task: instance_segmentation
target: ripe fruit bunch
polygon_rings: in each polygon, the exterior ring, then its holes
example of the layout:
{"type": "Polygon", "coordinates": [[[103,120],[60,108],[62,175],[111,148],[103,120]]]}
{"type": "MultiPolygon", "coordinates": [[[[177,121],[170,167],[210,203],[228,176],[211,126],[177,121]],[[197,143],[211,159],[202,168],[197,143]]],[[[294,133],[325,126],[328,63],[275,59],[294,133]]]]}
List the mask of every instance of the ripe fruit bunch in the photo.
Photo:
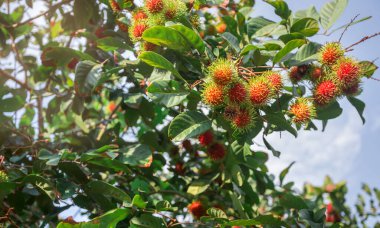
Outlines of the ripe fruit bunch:
{"type": "Polygon", "coordinates": [[[318,54],[319,56],[319,65],[305,65],[292,67],[289,72],[289,78],[292,83],[296,84],[304,80],[309,80],[313,87],[312,92],[315,105],[320,106],[326,106],[338,98],[345,95],[348,96],[352,96],[357,95],[360,91],[360,86],[362,75],[362,70],[359,62],[350,57],[345,57],[345,52],[340,43],[333,42],[325,44],[320,50],[318,54]]]}
{"type": "Polygon", "coordinates": [[[238,70],[233,61],[227,59],[219,58],[209,66],[205,84],[202,92],[203,102],[214,108],[223,112],[225,119],[230,121],[233,127],[238,130],[244,131],[250,128],[254,125],[254,121],[256,114],[256,109],[267,105],[283,87],[282,78],[279,73],[272,71],[265,72],[259,76],[257,76],[244,80],[238,77],[238,70]]]}
{"type": "Polygon", "coordinates": [[[207,131],[198,136],[199,143],[203,146],[207,148],[206,152],[210,159],[214,161],[218,161],[222,160],[225,156],[227,152],[225,147],[224,145],[220,143],[215,141],[214,135],[211,130],[207,131]]]}
{"type": "Polygon", "coordinates": [[[141,41],[141,38],[144,31],[150,27],[158,25],[164,25],[168,21],[175,21],[186,15],[187,11],[186,4],[181,0],[145,0],[143,8],[137,9],[132,14],[132,25],[129,29],[129,34],[133,42],[141,41]]]}

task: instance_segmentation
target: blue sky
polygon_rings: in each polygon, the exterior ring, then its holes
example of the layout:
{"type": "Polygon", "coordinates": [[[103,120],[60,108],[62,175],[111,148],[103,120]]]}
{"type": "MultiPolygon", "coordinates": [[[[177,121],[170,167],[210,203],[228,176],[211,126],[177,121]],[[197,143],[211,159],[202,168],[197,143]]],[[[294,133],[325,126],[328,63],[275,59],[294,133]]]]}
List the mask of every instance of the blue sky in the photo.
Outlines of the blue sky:
{"type": "MultiPolygon", "coordinates": [[[[349,200],[351,204],[360,190],[362,182],[366,182],[375,187],[380,187],[379,175],[380,147],[380,82],[373,80],[364,80],[363,87],[364,91],[358,98],[364,101],[367,105],[364,113],[366,124],[362,125],[361,120],[353,107],[345,100],[339,101],[344,111],[339,118],[329,122],[327,129],[324,133],[318,132],[301,132],[296,140],[293,136],[283,134],[280,140],[279,134],[270,137],[272,145],[283,152],[280,158],[270,157],[269,169],[277,174],[291,162],[296,161],[288,176],[289,180],[295,180],[298,186],[306,181],[318,184],[322,183],[325,175],[330,175],[334,181],[347,180],[349,188],[349,200]]],[[[367,16],[373,16],[373,18],[350,28],[343,38],[342,43],[345,48],[365,36],[380,32],[380,0],[350,0],[347,8],[336,24],[336,28],[347,23],[356,15],[360,14],[359,18],[367,16]]],[[[373,60],[380,57],[380,35],[354,48],[356,49],[348,54],[360,60],[373,60]]],[[[295,11],[309,8],[312,4],[319,10],[329,0],[288,0],[287,2],[290,8],[295,11]]],[[[262,1],[258,0],[253,14],[260,15],[273,19],[280,20],[273,12],[272,7],[262,1]]],[[[340,31],[328,37],[324,36],[317,36],[314,40],[321,43],[338,40],[341,33],[340,31]]],[[[380,71],[377,71],[373,77],[380,78],[380,71]]],[[[376,61],[378,66],[380,61],[376,61]]]]}

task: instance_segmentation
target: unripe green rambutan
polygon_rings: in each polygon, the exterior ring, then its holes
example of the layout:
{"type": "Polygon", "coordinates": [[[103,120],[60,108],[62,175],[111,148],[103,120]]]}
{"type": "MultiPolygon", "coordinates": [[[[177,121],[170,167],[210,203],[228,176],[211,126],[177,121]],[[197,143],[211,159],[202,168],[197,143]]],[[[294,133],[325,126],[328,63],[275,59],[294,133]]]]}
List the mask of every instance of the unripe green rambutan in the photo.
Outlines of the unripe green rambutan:
{"type": "Polygon", "coordinates": [[[164,2],[164,6],[163,13],[167,21],[168,20],[174,20],[179,18],[185,15],[187,11],[187,9],[186,5],[183,1],[179,0],[165,0],[164,2]]]}
{"type": "Polygon", "coordinates": [[[324,45],[321,49],[319,53],[320,57],[320,61],[322,64],[329,65],[329,66],[333,65],[343,56],[345,52],[342,47],[340,43],[334,42],[332,43],[328,43],[324,45]]]}
{"type": "Polygon", "coordinates": [[[145,2],[145,6],[147,11],[152,14],[158,13],[162,11],[164,7],[164,3],[163,0],[146,0],[145,2]]]}
{"type": "Polygon", "coordinates": [[[207,104],[213,106],[218,106],[223,104],[224,100],[223,87],[214,83],[207,83],[204,88],[203,92],[202,93],[203,101],[207,104]]]}
{"type": "Polygon", "coordinates": [[[336,82],[332,79],[328,79],[319,83],[314,90],[313,96],[316,105],[323,106],[328,104],[333,100],[339,95],[339,87],[338,87],[336,82]]]}
{"type": "Polygon", "coordinates": [[[238,82],[231,84],[228,89],[228,98],[230,102],[235,103],[239,103],[244,102],[247,98],[247,91],[245,83],[241,82],[238,82]]]}
{"type": "Polygon", "coordinates": [[[135,42],[140,41],[144,31],[149,27],[147,23],[144,21],[136,21],[136,23],[132,23],[134,24],[129,28],[129,33],[131,40],[135,42]]]}
{"type": "Polygon", "coordinates": [[[254,125],[254,117],[252,109],[245,108],[241,108],[235,116],[232,121],[232,124],[235,129],[243,131],[246,130],[250,128],[254,125]]]}
{"type": "Polygon", "coordinates": [[[8,182],[9,178],[8,180],[8,175],[2,170],[0,170],[0,183],[4,182],[8,182]]]}
{"type": "Polygon", "coordinates": [[[342,86],[343,88],[347,88],[358,83],[360,80],[361,68],[358,62],[357,62],[350,58],[340,58],[336,64],[333,68],[335,71],[339,82],[342,86]]]}
{"type": "Polygon", "coordinates": [[[266,71],[262,76],[267,78],[269,81],[271,85],[276,93],[280,92],[283,86],[282,77],[278,72],[270,71],[266,71]]]}
{"type": "Polygon", "coordinates": [[[163,13],[159,13],[150,15],[149,16],[147,20],[148,25],[151,27],[160,25],[164,25],[166,21],[165,16],[164,17],[163,13]]]}
{"type": "Polygon", "coordinates": [[[220,58],[213,62],[208,68],[208,74],[211,79],[216,83],[220,85],[224,85],[228,84],[234,80],[237,76],[237,70],[235,65],[231,60],[220,58]]]}
{"type": "Polygon", "coordinates": [[[262,106],[268,104],[269,100],[273,98],[274,92],[274,88],[272,87],[270,82],[268,78],[262,77],[255,77],[250,80],[248,88],[249,98],[252,104],[256,106],[262,106]]]}
{"type": "Polygon", "coordinates": [[[293,117],[292,121],[297,124],[305,124],[309,122],[310,120],[316,116],[315,106],[311,103],[309,99],[305,98],[297,98],[294,103],[290,106],[290,108],[289,112],[293,117]]]}

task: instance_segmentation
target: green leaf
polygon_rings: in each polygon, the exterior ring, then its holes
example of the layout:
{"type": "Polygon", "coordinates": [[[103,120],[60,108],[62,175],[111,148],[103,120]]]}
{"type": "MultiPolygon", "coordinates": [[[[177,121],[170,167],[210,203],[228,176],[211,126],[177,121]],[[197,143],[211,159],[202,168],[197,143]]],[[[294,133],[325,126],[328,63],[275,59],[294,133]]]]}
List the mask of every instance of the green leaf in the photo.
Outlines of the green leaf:
{"type": "Polygon", "coordinates": [[[280,197],[280,204],[286,208],[292,208],[300,210],[302,209],[306,209],[307,207],[306,203],[304,201],[300,196],[296,196],[290,193],[286,193],[280,197]]]}
{"type": "Polygon", "coordinates": [[[57,227],[58,228],[100,228],[104,227],[111,228],[116,228],[117,224],[121,221],[125,219],[131,212],[130,209],[123,208],[119,208],[110,211],[100,216],[95,218],[88,222],[83,222],[76,224],[72,224],[64,221],[59,223],[57,227]]]}
{"type": "Polygon", "coordinates": [[[51,200],[55,200],[56,196],[55,192],[57,191],[54,188],[52,183],[44,178],[44,177],[34,174],[31,174],[24,177],[23,180],[24,183],[28,183],[32,184],[41,192],[47,195],[51,200]]]}
{"type": "Polygon", "coordinates": [[[288,173],[290,169],[295,163],[296,162],[292,162],[289,166],[282,171],[281,172],[279,176],[280,182],[280,186],[284,185],[283,184],[283,181],[285,177],[288,173]]]}
{"type": "Polygon", "coordinates": [[[311,7],[305,10],[301,10],[296,12],[295,15],[296,18],[312,18],[318,21],[320,20],[320,16],[315,7],[316,6],[311,6],[311,7]]]}
{"type": "Polygon", "coordinates": [[[241,52],[240,51],[239,41],[237,37],[236,37],[232,34],[228,32],[223,32],[225,33],[221,34],[221,37],[227,41],[235,51],[237,53],[241,52]]]}
{"type": "Polygon", "coordinates": [[[321,20],[321,24],[323,28],[327,31],[338,19],[344,11],[348,4],[348,0],[332,0],[324,5],[321,10],[320,12],[321,20]]]}
{"type": "Polygon", "coordinates": [[[177,105],[181,103],[185,100],[187,96],[190,92],[182,85],[178,82],[173,80],[157,80],[153,82],[152,82],[147,89],[147,95],[154,101],[158,103],[160,103],[166,106],[167,107],[172,107],[177,105]]]}
{"type": "Polygon", "coordinates": [[[362,71],[362,75],[368,78],[371,78],[374,73],[378,68],[378,66],[376,66],[373,62],[367,61],[362,61],[358,64],[360,64],[362,71]]]}
{"type": "Polygon", "coordinates": [[[187,41],[191,44],[192,47],[198,50],[200,54],[204,53],[205,49],[205,45],[202,39],[197,32],[185,26],[180,24],[176,24],[169,27],[172,28],[176,30],[181,33],[181,35],[185,37],[187,41]]]}
{"type": "Polygon", "coordinates": [[[273,124],[280,128],[282,130],[286,130],[292,134],[296,137],[297,137],[297,132],[285,118],[283,114],[279,112],[275,113],[267,113],[264,118],[271,124],[273,124]]]}
{"type": "Polygon", "coordinates": [[[365,124],[365,119],[363,115],[363,114],[365,107],[365,103],[362,101],[354,97],[348,96],[347,97],[348,101],[355,107],[360,116],[362,120],[363,124],[365,124]]]}
{"type": "Polygon", "coordinates": [[[266,225],[276,227],[286,227],[287,225],[286,223],[281,221],[280,219],[276,218],[271,215],[261,215],[253,219],[243,219],[231,221],[227,223],[223,224],[225,225],[234,226],[247,226],[266,225]]]}
{"type": "Polygon", "coordinates": [[[46,165],[57,166],[61,158],[62,157],[58,154],[54,154],[49,151],[45,149],[41,149],[38,154],[37,157],[41,160],[47,160],[46,165]]]}
{"type": "Polygon", "coordinates": [[[341,115],[343,111],[338,102],[334,101],[334,102],[324,107],[317,107],[316,111],[317,117],[316,115],[316,119],[323,120],[327,120],[336,118],[341,115]]]}
{"type": "Polygon", "coordinates": [[[288,19],[291,14],[291,11],[288,6],[286,2],[282,0],[265,0],[265,2],[269,3],[271,5],[275,8],[275,13],[283,19],[288,19]]]}
{"type": "Polygon", "coordinates": [[[187,190],[187,193],[194,195],[198,195],[202,193],[208,189],[210,182],[209,180],[194,180],[190,185],[187,190]]]}
{"type": "Polygon", "coordinates": [[[268,149],[272,151],[273,156],[278,157],[280,156],[281,152],[276,150],[276,149],[273,148],[265,138],[263,135],[263,141],[265,145],[268,149]]]}
{"type": "Polygon", "coordinates": [[[289,32],[300,33],[305,36],[309,37],[315,35],[319,30],[319,25],[317,20],[312,18],[304,18],[297,20],[291,27],[289,32]]]}
{"type": "Polygon", "coordinates": [[[102,64],[98,64],[94,62],[86,60],[78,63],[75,70],[75,84],[76,92],[80,95],[88,96],[95,87],[97,83],[100,78],[100,69],[102,66],[102,64]]]}
{"type": "Polygon", "coordinates": [[[292,65],[300,65],[308,63],[314,61],[318,59],[318,50],[320,49],[321,45],[317,43],[311,42],[310,42],[305,45],[302,46],[297,52],[295,56],[291,59],[292,63],[292,65]]]}
{"type": "Polygon", "coordinates": [[[107,183],[102,181],[96,180],[89,182],[87,185],[89,189],[90,189],[92,193],[110,197],[112,197],[121,202],[126,201],[131,202],[131,198],[130,197],[127,193],[122,190],[107,183]]]}
{"type": "Polygon", "coordinates": [[[149,146],[143,144],[139,144],[134,146],[123,148],[120,149],[120,160],[125,164],[133,166],[144,166],[150,162],[152,158],[152,152],[149,146]]]}
{"type": "Polygon", "coordinates": [[[133,217],[130,221],[131,227],[138,228],[164,228],[166,227],[164,222],[162,218],[156,217],[150,214],[143,214],[138,217],[133,217]]]}
{"type": "Polygon", "coordinates": [[[302,39],[294,39],[296,40],[292,40],[286,44],[284,48],[279,51],[275,56],[273,60],[274,63],[278,63],[279,62],[288,54],[293,50],[301,46],[306,43],[306,41],[302,39]]]}
{"type": "Polygon", "coordinates": [[[191,49],[189,44],[187,40],[181,35],[181,33],[172,28],[163,26],[154,26],[144,31],[142,38],[146,41],[160,46],[165,46],[171,49],[183,52],[184,51],[188,51],[191,49]]]}
{"type": "Polygon", "coordinates": [[[244,47],[241,51],[240,54],[240,56],[247,54],[250,50],[251,51],[259,49],[257,46],[251,44],[249,44],[245,46],[244,47]]]}
{"type": "Polygon", "coordinates": [[[75,0],[74,5],[73,12],[74,10],[75,23],[79,25],[80,27],[84,27],[86,26],[93,15],[94,1],[92,0],[75,0]]]}
{"type": "Polygon", "coordinates": [[[231,175],[234,181],[238,186],[242,186],[245,179],[245,178],[239,165],[238,164],[234,164],[231,169],[231,175]]]}
{"type": "Polygon", "coordinates": [[[182,113],[175,117],[169,126],[168,135],[173,141],[182,141],[189,138],[200,135],[211,128],[211,120],[201,113],[196,111],[186,111],[188,112],[182,113]]]}
{"type": "Polygon", "coordinates": [[[174,74],[173,75],[179,79],[184,81],[187,83],[186,81],[179,73],[175,68],[172,63],[162,56],[161,55],[154,52],[148,51],[146,51],[139,55],[139,59],[143,61],[149,65],[157,68],[167,70],[174,74]]]}
{"type": "Polygon", "coordinates": [[[171,204],[166,200],[161,201],[157,202],[155,206],[158,211],[171,211],[176,209],[174,208],[173,208],[171,204]]]}
{"type": "Polygon", "coordinates": [[[254,17],[256,18],[252,18],[248,21],[247,22],[247,30],[249,37],[250,37],[260,29],[266,26],[274,23],[274,22],[270,20],[263,17],[254,17]]]}
{"type": "Polygon", "coordinates": [[[140,195],[135,195],[132,200],[132,205],[133,205],[139,208],[144,209],[145,209],[145,208],[147,204],[148,203],[144,201],[140,195]]]}
{"type": "Polygon", "coordinates": [[[273,23],[268,25],[267,25],[261,28],[254,33],[254,37],[265,37],[277,35],[281,36],[282,35],[287,34],[287,31],[285,26],[277,23],[273,23]]]}
{"type": "Polygon", "coordinates": [[[105,51],[112,51],[120,49],[127,50],[131,50],[131,46],[130,48],[123,39],[116,37],[104,37],[106,38],[99,39],[96,41],[97,45],[97,47],[105,51]]]}
{"type": "Polygon", "coordinates": [[[226,213],[222,210],[221,209],[212,207],[213,208],[209,208],[207,211],[207,213],[210,217],[217,218],[223,218],[227,219],[227,217],[226,213]]]}

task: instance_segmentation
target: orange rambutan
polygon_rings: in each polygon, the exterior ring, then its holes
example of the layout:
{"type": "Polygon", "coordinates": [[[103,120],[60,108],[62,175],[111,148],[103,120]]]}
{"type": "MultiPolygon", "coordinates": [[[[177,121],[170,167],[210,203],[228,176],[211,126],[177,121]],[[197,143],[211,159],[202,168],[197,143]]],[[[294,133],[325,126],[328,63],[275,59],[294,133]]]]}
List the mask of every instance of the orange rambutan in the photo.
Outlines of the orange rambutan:
{"type": "Polygon", "coordinates": [[[240,103],[245,101],[247,97],[247,92],[246,85],[241,82],[238,82],[231,85],[228,90],[228,95],[229,101],[231,101],[233,103],[240,103]]]}
{"type": "Polygon", "coordinates": [[[216,142],[209,146],[207,150],[207,154],[213,161],[217,161],[222,160],[225,156],[226,154],[226,150],[224,145],[220,143],[216,142]]]}
{"type": "Polygon", "coordinates": [[[293,117],[292,121],[297,124],[305,124],[309,122],[310,120],[316,116],[315,106],[311,103],[309,99],[305,98],[297,98],[294,103],[290,106],[289,112],[293,117]]]}
{"type": "Polygon", "coordinates": [[[133,20],[136,21],[143,20],[148,18],[147,14],[141,9],[139,9],[135,11],[132,16],[133,20]]]}
{"type": "Polygon", "coordinates": [[[134,23],[130,28],[129,31],[130,36],[133,41],[139,41],[141,38],[143,34],[143,33],[148,27],[147,23],[143,21],[142,21],[134,23]]]}
{"type": "Polygon", "coordinates": [[[164,3],[163,0],[146,0],[145,5],[148,12],[153,14],[161,12],[164,7],[164,3]]]}
{"type": "Polygon", "coordinates": [[[267,78],[269,81],[271,85],[276,93],[280,92],[280,91],[283,86],[282,77],[278,72],[270,71],[266,71],[262,76],[267,78]]]}
{"type": "Polygon", "coordinates": [[[316,87],[313,94],[314,100],[317,105],[322,106],[330,103],[339,93],[339,89],[335,82],[331,79],[327,79],[327,80],[320,82],[316,87]]]}
{"type": "Polygon", "coordinates": [[[343,56],[345,52],[342,47],[340,43],[334,42],[330,43],[328,43],[324,45],[321,49],[319,53],[320,55],[320,61],[321,63],[326,65],[330,65],[330,66],[334,64],[343,56]]]}
{"type": "Polygon", "coordinates": [[[203,146],[207,146],[211,144],[213,142],[214,138],[213,134],[210,130],[205,132],[200,135],[199,135],[198,139],[201,145],[203,146]]]}
{"type": "Polygon", "coordinates": [[[359,63],[350,58],[341,58],[333,68],[335,70],[339,83],[343,86],[341,87],[346,88],[358,83],[360,80],[361,67],[360,67],[359,63]]]}
{"type": "Polygon", "coordinates": [[[248,88],[249,98],[253,105],[258,106],[262,106],[267,104],[273,96],[274,92],[273,88],[270,83],[270,82],[267,78],[261,77],[254,77],[256,78],[252,78],[249,84],[248,88]]]}
{"type": "Polygon", "coordinates": [[[237,77],[237,70],[235,65],[231,60],[220,58],[215,61],[209,66],[208,71],[209,69],[209,73],[208,75],[212,78],[215,83],[221,85],[225,85],[229,83],[234,79],[237,77]]]}
{"type": "Polygon", "coordinates": [[[214,83],[207,83],[205,87],[202,94],[203,100],[206,104],[213,106],[217,106],[223,104],[224,100],[223,87],[220,86],[214,83]]]}
{"type": "Polygon", "coordinates": [[[189,206],[188,204],[188,209],[191,214],[196,218],[199,219],[200,217],[205,215],[206,214],[206,210],[203,205],[202,202],[198,201],[196,201],[192,202],[189,206]]]}

